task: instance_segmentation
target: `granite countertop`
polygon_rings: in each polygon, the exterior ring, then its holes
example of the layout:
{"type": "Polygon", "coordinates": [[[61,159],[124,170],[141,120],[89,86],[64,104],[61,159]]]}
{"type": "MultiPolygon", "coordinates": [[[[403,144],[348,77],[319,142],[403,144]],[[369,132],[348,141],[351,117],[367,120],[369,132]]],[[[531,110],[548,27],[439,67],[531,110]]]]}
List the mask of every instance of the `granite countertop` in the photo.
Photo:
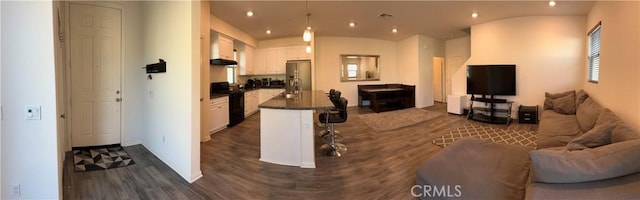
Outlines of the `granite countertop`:
{"type": "Polygon", "coordinates": [[[289,98],[285,97],[284,93],[277,96],[259,105],[259,108],[284,109],[295,110],[310,110],[323,109],[336,108],[333,104],[329,99],[328,95],[324,92],[320,90],[305,90],[300,93],[297,97],[289,98]]]}

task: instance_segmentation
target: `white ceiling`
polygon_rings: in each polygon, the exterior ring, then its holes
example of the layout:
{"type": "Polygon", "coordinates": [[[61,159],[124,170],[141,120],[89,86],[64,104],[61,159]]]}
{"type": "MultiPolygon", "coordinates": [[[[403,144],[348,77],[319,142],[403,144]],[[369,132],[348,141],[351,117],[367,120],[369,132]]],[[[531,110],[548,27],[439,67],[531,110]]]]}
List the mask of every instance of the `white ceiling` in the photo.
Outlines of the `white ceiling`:
{"type": "Polygon", "coordinates": [[[501,19],[525,16],[559,15],[572,16],[586,16],[593,5],[595,1],[558,1],[555,7],[548,6],[548,1],[307,1],[211,1],[211,13],[255,38],[261,40],[301,36],[306,26],[306,15],[305,6],[307,2],[309,14],[311,12],[310,24],[316,36],[346,36],[371,38],[395,41],[419,34],[443,40],[467,36],[469,28],[473,25],[501,19]],[[394,16],[386,20],[377,16],[383,12],[394,16]],[[246,17],[246,11],[254,11],[254,17],[246,17]],[[353,21],[357,24],[355,28],[349,28],[348,23],[353,21]],[[479,16],[475,19],[471,17],[472,12],[477,12],[479,16]],[[393,27],[398,28],[398,34],[390,32],[393,27]],[[273,32],[269,35],[265,33],[268,28],[273,32]]]}

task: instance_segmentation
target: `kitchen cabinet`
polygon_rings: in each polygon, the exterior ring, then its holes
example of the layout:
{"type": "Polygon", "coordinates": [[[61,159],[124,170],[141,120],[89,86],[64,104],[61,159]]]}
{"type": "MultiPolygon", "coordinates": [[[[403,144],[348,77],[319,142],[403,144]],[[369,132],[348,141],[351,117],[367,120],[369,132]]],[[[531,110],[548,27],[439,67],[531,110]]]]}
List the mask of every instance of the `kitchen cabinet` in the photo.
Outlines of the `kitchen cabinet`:
{"type": "Polygon", "coordinates": [[[247,117],[252,114],[256,112],[258,110],[259,100],[259,90],[253,90],[249,91],[245,91],[244,96],[245,94],[244,101],[245,102],[244,109],[245,117],[247,117]]]}
{"type": "Polygon", "coordinates": [[[286,60],[306,60],[310,59],[310,53],[306,53],[306,46],[288,46],[290,47],[286,47],[285,52],[286,50],[286,60]]]}
{"type": "Polygon", "coordinates": [[[282,93],[286,90],[283,89],[260,89],[259,92],[259,104],[261,104],[282,93]]]}
{"type": "Polygon", "coordinates": [[[286,66],[286,53],[285,48],[279,48],[271,48],[265,49],[265,64],[266,74],[285,74],[286,66]]]}
{"type": "Polygon", "coordinates": [[[239,74],[242,75],[251,75],[255,74],[255,49],[251,46],[244,44],[246,45],[242,45],[239,51],[240,51],[240,55],[239,68],[239,74]]]}
{"type": "Polygon", "coordinates": [[[263,75],[286,74],[286,64],[287,60],[306,60],[310,59],[310,54],[305,52],[305,46],[291,46],[289,47],[281,47],[269,48],[257,49],[255,52],[254,74],[263,75]]]}
{"type": "Polygon", "coordinates": [[[266,71],[266,52],[265,54],[266,49],[256,49],[255,54],[254,68],[253,70],[254,74],[259,75],[267,74],[266,71]]]}
{"type": "Polygon", "coordinates": [[[229,96],[215,98],[210,100],[209,111],[209,129],[210,133],[214,133],[224,129],[229,123],[229,96]]]}
{"type": "Polygon", "coordinates": [[[229,60],[233,60],[233,50],[234,46],[233,43],[233,39],[230,38],[220,34],[214,33],[211,34],[211,38],[212,46],[211,44],[212,59],[219,58],[227,59],[229,60]]]}

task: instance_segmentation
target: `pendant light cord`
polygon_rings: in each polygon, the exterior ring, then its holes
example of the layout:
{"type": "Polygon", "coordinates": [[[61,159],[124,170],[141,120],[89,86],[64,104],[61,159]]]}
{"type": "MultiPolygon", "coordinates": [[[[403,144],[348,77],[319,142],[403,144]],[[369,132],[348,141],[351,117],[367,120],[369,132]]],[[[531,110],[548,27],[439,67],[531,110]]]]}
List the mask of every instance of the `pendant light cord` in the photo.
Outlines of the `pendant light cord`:
{"type": "Polygon", "coordinates": [[[305,6],[306,18],[307,28],[309,28],[309,19],[310,13],[308,11],[308,0],[305,1],[305,6]]]}

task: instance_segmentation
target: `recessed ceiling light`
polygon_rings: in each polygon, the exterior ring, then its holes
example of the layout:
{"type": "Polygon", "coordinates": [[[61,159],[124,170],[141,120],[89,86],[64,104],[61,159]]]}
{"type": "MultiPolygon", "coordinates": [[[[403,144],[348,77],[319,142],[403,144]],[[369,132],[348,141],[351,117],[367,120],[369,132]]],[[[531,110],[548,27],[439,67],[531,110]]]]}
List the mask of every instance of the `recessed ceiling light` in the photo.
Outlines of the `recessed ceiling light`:
{"type": "Polygon", "coordinates": [[[266,34],[271,34],[271,30],[267,29],[266,32],[266,34]]]}
{"type": "Polygon", "coordinates": [[[395,28],[393,28],[392,31],[393,33],[397,33],[399,31],[395,28]]]}
{"type": "Polygon", "coordinates": [[[354,22],[350,22],[349,25],[349,27],[354,28],[356,24],[354,22]]]}
{"type": "Polygon", "coordinates": [[[475,12],[473,12],[471,16],[473,17],[471,18],[477,18],[478,16],[479,15],[475,12]]]}
{"type": "Polygon", "coordinates": [[[556,2],[554,1],[549,1],[548,5],[553,7],[554,6],[556,5],[556,2]]]}
{"type": "Polygon", "coordinates": [[[254,15],[255,14],[251,11],[249,11],[245,14],[249,17],[250,17],[254,15]]]}

